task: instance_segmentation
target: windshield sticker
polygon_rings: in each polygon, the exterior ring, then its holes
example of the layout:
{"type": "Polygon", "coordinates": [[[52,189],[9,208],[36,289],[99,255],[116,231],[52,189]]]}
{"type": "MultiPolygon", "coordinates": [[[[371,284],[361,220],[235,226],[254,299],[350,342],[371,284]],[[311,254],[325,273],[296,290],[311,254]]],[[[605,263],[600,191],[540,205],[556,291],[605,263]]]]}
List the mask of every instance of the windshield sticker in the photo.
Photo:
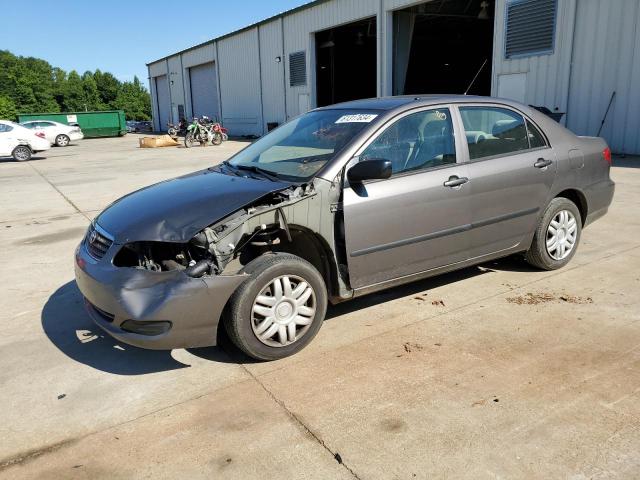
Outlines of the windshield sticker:
{"type": "Polygon", "coordinates": [[[352,114],[348,115],[344,115],[338,119],[335,123],[337,124],[344,123],[368,123],[375,119],[379,115],[375,114],[352,114]]]}

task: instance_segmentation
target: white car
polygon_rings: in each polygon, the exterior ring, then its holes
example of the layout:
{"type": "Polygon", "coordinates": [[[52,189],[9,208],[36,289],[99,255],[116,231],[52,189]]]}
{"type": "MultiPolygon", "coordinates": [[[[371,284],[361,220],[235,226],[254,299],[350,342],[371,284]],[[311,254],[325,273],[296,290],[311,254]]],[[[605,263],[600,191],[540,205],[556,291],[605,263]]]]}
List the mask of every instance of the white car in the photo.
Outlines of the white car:
{"type": "Polygon", "coordinates": [[[50,142],[45,138],[43,133],[38,134],[14,122],[4,120],[0,120],[0,157],[7,156],[11,156],[17,161],[25,161],[31,159],[32,153],[47,150],[51,147],[50,142]]]}
{"type": "Polygon", "coordinates": [[[60,146],[58,147],[68,146],[71,141],[83,140],[84,136],[81,130],[78,126],[72,126],[49,120],[34,120],[32,121],[23,122],[20,124],[29,129],[34,130],[34,133],[43,132],[47,140],[53,145],[60,146]]]}

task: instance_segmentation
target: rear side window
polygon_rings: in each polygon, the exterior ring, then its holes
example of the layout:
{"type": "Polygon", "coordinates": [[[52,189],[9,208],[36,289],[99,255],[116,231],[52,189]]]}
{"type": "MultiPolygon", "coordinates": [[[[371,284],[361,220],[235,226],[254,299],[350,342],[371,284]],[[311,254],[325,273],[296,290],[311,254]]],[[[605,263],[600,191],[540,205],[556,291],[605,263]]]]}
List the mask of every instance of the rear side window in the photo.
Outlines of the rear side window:
{"type": "Polygon", "coordinates": [[[487,157],[507,154],[529,149],[529,140],[524,117],[510,110],[497,107],[461,107],[460,110],[471,160],[487,157]]]}
{"type": "Polygon", "coordinates": [[[36,122],[31,122],[23,124],[24,127],[30,129],[36,128],[36,122]]]}
{"type": "Polygon", "coordinates": [[[373,159],[383,159],[391,161],[393,175],[405,172],[423,170],[448,164],[456,163],[455,144],[450,112],[448,108],[441,108],[422,111],[405,116],[392,124],[370,144],[360,156],[362,160],[373,159]]]}
{"type": "Polygon", "coordinates": [[[13,127],[8,125],[2,124],[0,124],[0,133],[10,132],[12,129],[13,131],[13,127]]]}
{"type": "Polygon", "coordinates": [[[527,128],[530,147],[532,149],[546,147],[547,145],[543,135],[541,133],[532,123],[527,120],[526,122],[527,128]]]}

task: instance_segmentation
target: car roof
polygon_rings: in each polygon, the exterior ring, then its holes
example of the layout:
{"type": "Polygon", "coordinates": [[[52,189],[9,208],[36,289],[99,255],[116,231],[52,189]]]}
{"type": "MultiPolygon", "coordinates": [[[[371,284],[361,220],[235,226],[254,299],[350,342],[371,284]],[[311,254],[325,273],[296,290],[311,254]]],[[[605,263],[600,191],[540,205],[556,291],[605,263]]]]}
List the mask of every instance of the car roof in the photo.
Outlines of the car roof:
{"type": "Polygon", "coordinates": [[[417,106],[441,103],[498,103],[521,107],[524,106],[514,101],[499,98],[483,96],[460,95],[446,94],[427,94],[423,95],[409,95],[382,97],[371,98],[351,101],[336,104],[319,108],[318,110],[339,109],[359,109],[390,110],[406,106],[417,106]]]}

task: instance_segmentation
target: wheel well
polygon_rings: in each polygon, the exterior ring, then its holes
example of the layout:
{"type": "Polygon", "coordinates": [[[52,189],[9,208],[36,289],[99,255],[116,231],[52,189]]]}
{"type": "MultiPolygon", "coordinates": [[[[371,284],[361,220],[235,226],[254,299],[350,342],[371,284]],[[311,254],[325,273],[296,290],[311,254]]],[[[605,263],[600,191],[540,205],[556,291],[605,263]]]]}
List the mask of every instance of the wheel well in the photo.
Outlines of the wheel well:
{"type": "Polygon", "coordinates": [[[335,266],[335,261],[332,260],[333,253],[330,247],[322,237],[304,227],[290,225],[289,228],[291,235],[291,242],[284,240],[279,244],[273,246],[273,251],[290,253],[298,256],[304,259],[313,265],[321,274],[325,282],[329,296],[334,296],[338,289],[337,270],[335,266]]]}
{"type": "Polygon", "coordinates": [[[587,216],[588,212],[588,207],[586,199],[583,193],[577,190],[573,189],[568,189],[563,191],[556,195],[556,197],[562,197],[572,201],[577,206],[580,213],[581,218],[582,226],[584,226],[587,216]]]}
{"type": "Polygon", "coordinates": [[[289,224],[289,231],[292,237],[290,242],[282,230],[278,231],[276,237],[278,241],[270,245],[257,248],[247,248],[243,250],[240,259],[241,264],[245,265],[258,256],[270,252],[280,252],[293,254],[311,263],[323,277],[330,298],[336,296],[339,289],[338,284],[338,274],[335,261],[332,259],[333,253],[330,247],[322,237],[305,227],[289,224]]]}

